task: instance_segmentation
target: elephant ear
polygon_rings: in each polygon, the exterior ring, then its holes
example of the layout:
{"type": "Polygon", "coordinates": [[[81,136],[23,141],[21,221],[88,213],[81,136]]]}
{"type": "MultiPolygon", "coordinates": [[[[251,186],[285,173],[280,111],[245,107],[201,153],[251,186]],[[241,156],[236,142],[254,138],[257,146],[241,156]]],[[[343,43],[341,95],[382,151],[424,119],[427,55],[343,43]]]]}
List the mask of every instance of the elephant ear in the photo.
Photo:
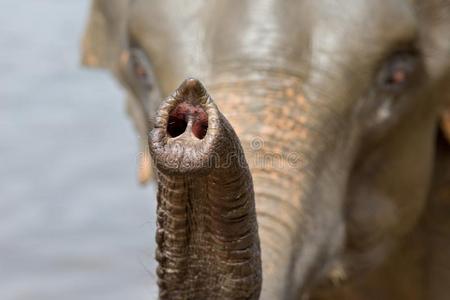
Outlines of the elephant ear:
{"type": "Polygon", "coordinates": [[[426,59],[428,76],[440,86],[436,88],[440,91],[439,97],[442,97],[442,101],[444,109],[441,112],[441,128],[448,142],[450,143],[450,89],[447,84],[450,80],[450,61],[449,57],[450,51],[450,0],[428,0],[424,1],[418,1],[419,11],[422,17],[423,22],[421,28],[422,33],[421,38],[422,49],[426,59]]]}
{"type": "Polygon", "coordinates": [[[161,98],[154,74],[150,63],[144,52],[132,45],[128,31],[128,24],[131,2],[133,0],[92,0],[87,24],[82,41],[81,61],[84,66],[107,69],[111,71],[115,76],[129,92],[127,100],[127,111],[140,137],[139,142],[138,179],[143,185],[154,178],[153,167],[148,147],[147,134],[153,126],[152,121],[161,98]]]}
{"type": "Polygon", "coordinates": [[[119,57],[121,50],[126,47],[128,42],[127,31],[127,21],[129,0],[93,0],[91,4],[91,9],[84,35],[82,42],[82,64],[86,66],[92,67],[113,69],[119,57]]]}

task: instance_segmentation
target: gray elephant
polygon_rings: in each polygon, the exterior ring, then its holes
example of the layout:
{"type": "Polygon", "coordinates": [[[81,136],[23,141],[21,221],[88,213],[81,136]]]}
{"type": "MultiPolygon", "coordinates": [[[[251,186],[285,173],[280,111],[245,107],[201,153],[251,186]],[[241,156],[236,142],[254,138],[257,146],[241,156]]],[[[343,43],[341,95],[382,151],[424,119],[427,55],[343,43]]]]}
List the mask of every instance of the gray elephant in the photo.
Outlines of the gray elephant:
{"type": "Polygon", "coordinates": [[[158,1],[96,0],[93,4],[83,43],[83,63],[111,70],[128,91],[129,112],[142,138],[142,148],[145,153],[140,177],[143,182],[151,177],[150,151],[158,179],[157,241],[158,279],[162,299],[450,299],[450,160],[448,103],[450,95],[450,1],[444,0],[257,1],[249,0],[174,0],[158,1]]]}

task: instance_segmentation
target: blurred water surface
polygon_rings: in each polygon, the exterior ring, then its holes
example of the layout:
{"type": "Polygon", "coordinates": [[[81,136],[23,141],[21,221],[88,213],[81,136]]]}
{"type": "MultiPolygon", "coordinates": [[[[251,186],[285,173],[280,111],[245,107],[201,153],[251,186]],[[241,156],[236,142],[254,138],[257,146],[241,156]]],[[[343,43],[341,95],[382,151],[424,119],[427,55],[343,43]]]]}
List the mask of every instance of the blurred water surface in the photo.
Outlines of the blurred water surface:
{"type": "Polygon", "coordinates": [[[0,5],[0,300],[105,299],[154,299],[156,294],[153,257],[154,249],[154,186],[144,189],[138,186],[135,176],[137,143],[135,132],[124,112],[123,94],[108,73],[83,69],[79,66],[79,43],[89,8],[89,0],[1,0],[0,5]]]}

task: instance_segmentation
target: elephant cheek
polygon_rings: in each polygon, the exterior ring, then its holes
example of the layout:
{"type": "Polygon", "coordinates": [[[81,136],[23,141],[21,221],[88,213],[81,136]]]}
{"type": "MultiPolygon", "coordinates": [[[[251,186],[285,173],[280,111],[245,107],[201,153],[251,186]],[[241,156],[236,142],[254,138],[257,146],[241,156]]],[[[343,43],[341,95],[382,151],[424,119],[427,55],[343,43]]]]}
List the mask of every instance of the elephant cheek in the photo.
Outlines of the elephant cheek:
{"type": "Polygon", "coordinates": [[[253,178],[262,255],[264,280],[262,290],[262,299],[283,299],[293,297],[301,290],[316,273],[320,273],[329,260],[340,248],[343,242],[342,200],[348,173],[345,157],[339,159],[340,151],[334,142],[333,130],[337,128],[336,121],[332,115],[304,97],[301,88],[301,83],[291,78],[266,82],[237,83],[232,85],[224,85],[212,91],[224,113],[237,132],[242,143],[253,178]]]}

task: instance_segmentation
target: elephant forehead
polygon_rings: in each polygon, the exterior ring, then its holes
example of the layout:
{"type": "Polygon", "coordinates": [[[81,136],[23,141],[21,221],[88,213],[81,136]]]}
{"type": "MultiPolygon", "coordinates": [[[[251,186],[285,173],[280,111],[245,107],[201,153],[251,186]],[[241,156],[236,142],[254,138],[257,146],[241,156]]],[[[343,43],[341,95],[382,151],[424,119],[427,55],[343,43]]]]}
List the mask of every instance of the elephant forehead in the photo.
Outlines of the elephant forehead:
{"type": "Polygon", "coordinates": [[[377,54],[386,55],[386,52],[391,51],[403,43],[411,42],[417,35],[417,19],[414,14],[415,8],[409,1],[393,1],[389,0],[375,1],[350,1],[340,2],[324,0],[313,2],[311,10],[313,24],[311,35],[311,47],[312,61],[323,67],[329,67],[331,62],[342,64],[344,59],[360,59],[365,60],[376,59],[377,54]]]}
{"type": "MultiPolygon", "coordinates": [[[[290,69],[299,72],[307,72],[312,60],[320,67],[331,57],[342,59],[346,57],[354,59],[356,55],[368,61],[370,53],[380,51],[399,40],[407,40],[417,32],[414,20],[414,8],[410,1],[381,0],[377,1],[362,0],[336,1],[325,0],[313,1],[278,1],[274,0],[216,1],[190,1],[188,6],[181,0],[154,1],[150,6],[147,1],[134,2],[130,20],[133,36],[146,46],[158,67],[158,63],[181,77],[194,74],[199,77],[203,74],[213,72],[229,62],[243,64],[268,64],[272,68],[290,69]]],[[[172,81],[179,82],[178,78],[172,81]]]]}

